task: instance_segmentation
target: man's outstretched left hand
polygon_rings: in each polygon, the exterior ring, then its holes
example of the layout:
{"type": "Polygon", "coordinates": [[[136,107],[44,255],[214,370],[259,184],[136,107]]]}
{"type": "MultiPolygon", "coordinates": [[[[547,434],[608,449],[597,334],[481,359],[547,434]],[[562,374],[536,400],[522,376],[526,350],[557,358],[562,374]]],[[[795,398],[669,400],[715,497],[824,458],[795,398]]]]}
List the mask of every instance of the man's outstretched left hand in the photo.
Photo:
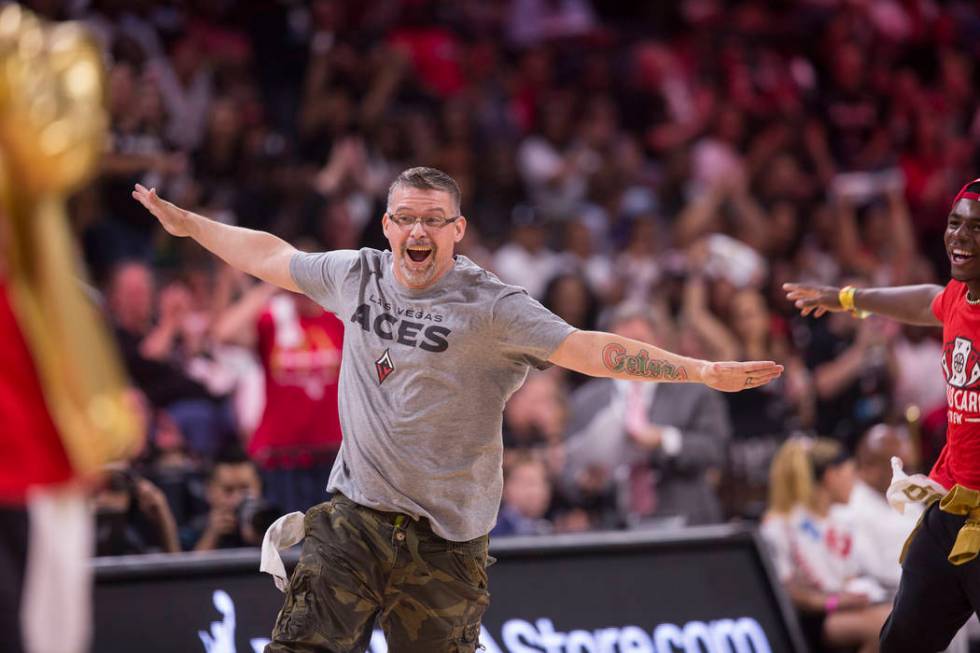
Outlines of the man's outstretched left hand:
{"type": "Polygon", "coordinates": [[[701,370],[701,381],[706,385],[717,390],[728,392],[735,392],[761,386],[779,377],[783,371],[783,366],[771,361],[751,361],[747,362],[711,362],[705,363],[701,370]]]}

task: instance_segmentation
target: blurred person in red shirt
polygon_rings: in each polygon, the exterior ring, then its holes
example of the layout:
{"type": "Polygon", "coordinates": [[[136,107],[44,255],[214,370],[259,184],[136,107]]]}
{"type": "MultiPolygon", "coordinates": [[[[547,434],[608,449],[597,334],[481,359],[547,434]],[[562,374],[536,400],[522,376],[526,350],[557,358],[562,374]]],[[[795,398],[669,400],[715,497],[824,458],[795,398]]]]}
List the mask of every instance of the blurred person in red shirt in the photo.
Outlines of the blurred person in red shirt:
{"type": "Polygon", "coordinates": [[[388,38],[389,45],[407,54],[422,87],[440,98],[448,98],[460,92],[465,83],[461,63],[464,48],[458,36],[437,22],[435,13],[439,3],[424,1],[402,2],[401,16],[388,38]]]}
{"type": "Polygon", "coordinates": [[[341,322],[305,296],[281,292],[274,286],[262,284],[253,287],[217,320],[214,332],[216,340],[255,347],[263,368],[265,383],[265,406],[260,422],[248,442],[248,452],[262,470],[266,498],[285,512],[306,509],[322,501],[331,469],[342,439],[338,413],[337,396],[344,328],[341,322]]]}

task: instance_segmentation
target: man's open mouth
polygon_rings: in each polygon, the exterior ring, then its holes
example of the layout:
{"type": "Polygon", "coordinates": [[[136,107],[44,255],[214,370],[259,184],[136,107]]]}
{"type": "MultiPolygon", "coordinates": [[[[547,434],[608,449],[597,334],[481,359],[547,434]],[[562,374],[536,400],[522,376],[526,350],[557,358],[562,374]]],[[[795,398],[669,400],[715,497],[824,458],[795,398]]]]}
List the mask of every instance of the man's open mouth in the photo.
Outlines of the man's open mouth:
{"type": "Polygon", "coordinates": [[[960,265],[971,261],[975,256],[975,254],[959,248],[952,248],[950,252],[951,259],[954,264],[960,265]]]}
{"type": "Polygon", "coordinates": [[[425,261],[432,253],[432,248],[428,246],[417,245],[415,246],[409,246],[406,248],[406,252],[409,258],[414,262],[419,263],[425,261]]]}

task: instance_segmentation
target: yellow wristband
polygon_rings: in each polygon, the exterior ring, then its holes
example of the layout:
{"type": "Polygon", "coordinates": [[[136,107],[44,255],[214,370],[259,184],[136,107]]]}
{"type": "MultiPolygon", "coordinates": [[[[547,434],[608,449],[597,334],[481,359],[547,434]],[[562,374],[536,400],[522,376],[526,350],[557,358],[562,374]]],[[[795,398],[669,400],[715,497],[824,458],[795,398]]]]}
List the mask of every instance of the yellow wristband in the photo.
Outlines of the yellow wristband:
{"type": "Polygon", "coordinates": [[[856,288],[852,286],[846,286],[840,289],[838,296],[839,302],[842,308],[850,312],[855,317],[863,319],[869,316],[870,312],[857,309],[854,300],[856,288]]]}

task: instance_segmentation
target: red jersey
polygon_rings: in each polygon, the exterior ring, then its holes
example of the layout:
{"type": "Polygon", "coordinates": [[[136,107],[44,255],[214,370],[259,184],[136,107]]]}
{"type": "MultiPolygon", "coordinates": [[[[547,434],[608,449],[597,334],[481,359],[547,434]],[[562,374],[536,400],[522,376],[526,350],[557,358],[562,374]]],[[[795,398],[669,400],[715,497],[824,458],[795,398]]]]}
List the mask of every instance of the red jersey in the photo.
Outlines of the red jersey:
{"type": "MultiPolygon", "coordinates": [[[[343,324],[327,311],[311,318],[288,310],[285,319],[270,306],[260,317],[257,324],[259,353],[264,371],[266,402],[262,418],[249,444],[249,453],[262,464],[278,467],[283,465],[305,467],[318,450],[337,450],[341,440],[337,396],[343,337],[343,324]]],[[[291,302],[291,298],[280,296],[272,300],[291,302]]]]}
{"type": "Polygon", "coordinates": [[[466,81],[460,64],[461,50],[458,38],[451,32],[441,27],[404,28],[396,30],[390,37],[390,43],[406,52],[413,64],[416,72],[423,85],[443,98],[451,97],[462,89],[466,81]]]}
{"type": "Polygon", "coordinates": [[[967,285],[952,279],[933,301],[932,312],[943,324],[943,351],[941,365],[947,385],[947,442],[930,474],[931,478],[949,489],[956,483],[972,489],[980,489],[980,307],[966,303],[967,285]]]}
{"type": "Polygon", "coordinates": [[[40,382],[26,342],[15,319],[4,282],[0,281],[0,502],[22,504],[28,488],[35,485],[63,483],[72,477],[72,469],[56,428],[48,412],[40,382]]]}

